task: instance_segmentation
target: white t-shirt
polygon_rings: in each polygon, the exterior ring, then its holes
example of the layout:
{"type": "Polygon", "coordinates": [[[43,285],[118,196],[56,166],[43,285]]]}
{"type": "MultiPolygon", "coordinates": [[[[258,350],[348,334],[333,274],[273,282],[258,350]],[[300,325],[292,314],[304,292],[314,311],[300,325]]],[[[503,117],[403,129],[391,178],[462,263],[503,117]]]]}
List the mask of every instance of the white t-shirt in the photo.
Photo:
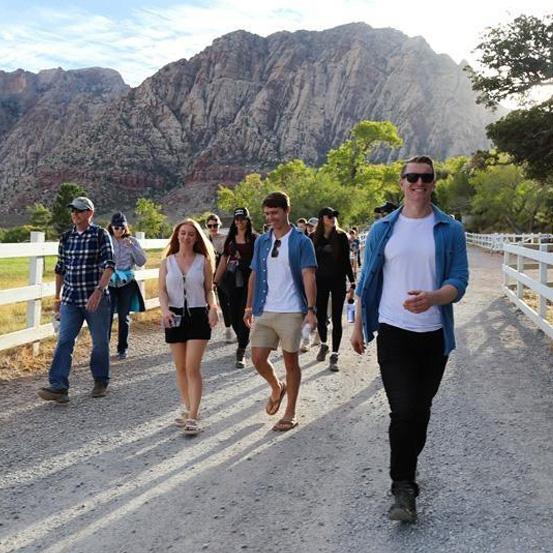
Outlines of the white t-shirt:
{"type": "Polygon", "coordinates": [[[431,306],[426,312],[415,314],[405,309],[402,304],[408,297],[408,290],[432,291],[437,289],[436,282],[435,243],[433,229],[435,221],[434,212],[428,216],[423,218],[409,218],[400,214],[393,228],[393,232],[384,250],[383,283],[382,295],[379,306],[379,322],[415,332],[429,332],[442,328],[440,311],[438,306],[431,306]]]}
{"type": "Polygon", "coordinates": [[[289,313],[295,313],[302,312],[302,305],[292,275],[289,262],[289,249],[288,244],[292,229],[288,233],[280,238],[281,245],[278,249],[278,257],[272,257],[271,252],[273,251],[276,238],[273,232],[272,239],[271,249],[267,259],[267,276],[268,290],[265,305],[263,311],[266,312],[289,313]]]}

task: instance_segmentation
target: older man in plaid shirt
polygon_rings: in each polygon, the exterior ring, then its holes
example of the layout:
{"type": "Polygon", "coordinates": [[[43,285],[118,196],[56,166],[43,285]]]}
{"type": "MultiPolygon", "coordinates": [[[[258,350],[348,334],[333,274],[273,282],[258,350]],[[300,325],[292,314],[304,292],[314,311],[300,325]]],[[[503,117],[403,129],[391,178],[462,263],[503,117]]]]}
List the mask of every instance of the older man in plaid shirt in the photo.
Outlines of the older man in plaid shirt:
{"type": "Polygon", "coordinates": [[[55,269],[56,276],[55,309],[60,315],[60,327],[58,341],[49,373],[49,386],[39,390],[38,395],[45,400],[65,404],[68,400],[69,376],[75,342],[85,320],[89,327],[93,344],[90,362],[90,367],[95,383],[91,397],[104,397],[109,380],[109,351],[110,299],[108,289],[109,280],[115,267],[112,243],[108,232],[91,222],[94,212],[94,206],[91,200],[85,197],[77,197],[68,206],[71,210],[73,228],[63,234],[59,242],[58,259],[55,269]]]}

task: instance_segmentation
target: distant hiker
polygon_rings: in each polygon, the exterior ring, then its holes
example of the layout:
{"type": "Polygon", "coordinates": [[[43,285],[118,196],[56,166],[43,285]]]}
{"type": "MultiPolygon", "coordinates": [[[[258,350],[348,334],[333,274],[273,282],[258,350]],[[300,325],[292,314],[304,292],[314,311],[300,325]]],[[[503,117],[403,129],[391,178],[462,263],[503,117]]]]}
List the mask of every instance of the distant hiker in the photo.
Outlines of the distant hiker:
{"type": "Polygon", "coordinates": [[[462,298],[468,283],[468,263],[463,226],[431,204],[431,196],[435,186],[435,173],[432,160],[425,155],[408,159],[401,170],[400,185],[404,195],[404,204],[390,215],[374,223],[367,238],[363,268],[357,289],[356,319],[351,342],[357,354],[364,352],[363,326],[369,342],[377,331],[377,353],[383,384],[390,406],[390,472],[394,502],[389,511],[389,519],[414,522],[416,518],[416,499],[419,489],[415,480],[418,457],[425,445],[432,401],[439,387],[449,355],[455,346],[452,304],[462,298]]]}
{"type": "Polygon", "coordinates": [[[391,202],[387,201],[381,205],[374,208],[374,216],[375,220],[382,218],[388,215],[397,209],[397,206],[391,202]]]}
{"type": "Polygon", "coordinates": [[[215,266],[215,257],[213,247],[197,222],[192,219],[185,219],[175,226],[168,245],[164,252],[159,272],[159,297],[166,342],[169,343],[176,368],[176,379],[183,406],[183,414],[175,420],[176,425],[183,428],[184,434],[195,435],[200,432],[198,417],[202,393],[201,363],[212,329],[218,323],[218,309],[213,284],[213,274],[215,266]]]}
{"type": "Polygon", "coordinates": [[[247,299],[247,285],[251,270],[250,266],[254,249],[254,244],[258,235],[254,231],[248,208],[242,207],[234,209],[234,217],[229,229],[220,263],[215,276],[215,283],[224,289],[229,299],[232,325],[237,337],[238,343],[235,366],[237,368],[245,368],[245,354],[250,338],[250,330],[244,321],[244,311],[247,299]]]}
{"type": "Polygon", "coordinates": [[[339,350],[342,337],[342,320],[343,308],[346,296],[346,277],[350,283],[349,293],[352,298],[355,287],[355,279],[350,260],[350,250],[347,234],[338,227],[337,219],[338,211],[330,207],[326,207],[320,210],[316,230],[311,236],[315,250],[317,262],[316,276],[317,294],[316,304],[318,316],[318,332],[321,342],[316,359],[320,362],[325,361],[329,348],[327,343],[328,323],[327,318],[320,315],[327,313],[330,298],[331,300],[332,336],[332,349],[329,361],[329,370],[338,371],[339,350]]]}
{"type": "MultiPolygon", "coordinates": [[[[216,269],[218,268],[224,250],[224,246],[226,239],[226,235],[220,232],[221,225],[221,221],[218,215],[212,213],[207,216],[206,224],[209,239],[213,245],[215,251],[216,269]]],[[[234,340],[234,335],[232,327],[230,300],[224,289],[218,285],[216,288],[220,307],[223,315],[225,330],[225,341],[231,344],[234,340]]]]}
{"type": "Polygon", "coordinates": [[[264,216],[273,229],[256,240],[251,268],[252,272],[249,280],[247,304],[244,317],[247,325],[253,327],[251,339],[252,347],[252,360],[258,372],[270,385],[271,393],[265,408],[268,415],[276,415],[284,396],[289,395],[284,415],[272,428],[276,431],[287,431],[297,426],[296,405],[301,378],[298,356],[303,327],[307,324],[308,332],[316,325],[316,296],[315,269],[317,265],[312,242],[300,231],[292,226],[289,221],[290,205],[288,195],[275,191],[264,198],[262,205],[264,216]],[[279,381],[269,358],[270,351],[277,349],[280,341],[286,372],[286,381],[279,381]]]}
{"type": "Polygon", "coordinates": [[[94,212],[94,203],[87,197],[77,197],[68,206],[71,210],[72,229],[62,234],[58,248],[58,259],[55,269],[55,289],[54,310],[60,314],[60,324],[57,344],[49,372],[49,386],[39,390],[38,394],[42,399],[59,403],[68,403],[69,378],[75,341],[86,319],[92,339],[92,350],[90,360],[90,368],[95,382],[91,397],[105,397],[110,375],[109,342],[111,307],[108,285],[115,266],[113,246],[107,231],[92,223],[94,212]]]}
{"type": "Polygon", "coordinates": [[[137,239],[131,236],[125,215],[120,211],[113,215],[107,229],[111,237],[114,250],[114,257],[116,265],[115,270],[110,279],[109,288],[111,299],[111,309],[110,338],[115,311],[118,316],[118,331],[117,354],[119,360],[128,358],[128,339],[130,327],[130,312],[141,312],[145,311],[144,299],[134,276],[135,266],[143,266],[146,262],[146,256],[137,239]]]}

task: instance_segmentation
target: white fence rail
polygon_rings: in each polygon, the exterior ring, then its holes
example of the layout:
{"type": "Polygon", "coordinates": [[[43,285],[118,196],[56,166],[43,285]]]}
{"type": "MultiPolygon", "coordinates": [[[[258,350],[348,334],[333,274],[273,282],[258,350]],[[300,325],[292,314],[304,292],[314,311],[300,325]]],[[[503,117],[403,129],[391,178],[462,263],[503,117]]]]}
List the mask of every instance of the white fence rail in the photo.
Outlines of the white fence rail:
{"type": "Polygon", "coordinates": [[[549,244],[541,244],[538,250],[525,246],[513,244],[504,244],[503,277],[503,288],[508,298],[529,318],[545,332],[553,340],[553,282],[549,272],[553,270],[553,252],[549,252],[549,244]]]}
{"type": "MultiPolygon", "coordinates": [[[[27,302],[26,328],[13,332],[0,335],[0,351],[30,343],[33,343],[36,352],[40,340],[54,335],[54,330],[51,323],[41,325],[42,303],[43,298],[53,296],[55,292],[55,283],[43,283],[44,261],[44,256],[57,256],[58,242],[44,242],[44,232],[31,232],[31,243],[0,244],[0,259],[30,257],[29,280],[29,286],[0,290],[0,305],[14,304],[20,302],[27,302]]],[[[168,244],[168,239],[146,239],[143,233],[137,232],[136,236],[144,250],[162,249],[168,244]]],[[[136,279],[144,296],[145,288],[145,281],[158,278],[158,269],[141,269],[136,271],[136,279]]],[[[158,297],[145,300],[147,310],[160,306],[158,297]]]]}
{"type": "Polygon", "coordinates": [[[466,233],[467,244],[483,248],[493,252],[503,252],[503,248],[504,244],[510,244],[514,243],[523,244],[532,244],[539,247],[542,244],[553,243],[553,234],[533,233],[535,234],[523,234],[501,233],[488,234],[466,233]]]}

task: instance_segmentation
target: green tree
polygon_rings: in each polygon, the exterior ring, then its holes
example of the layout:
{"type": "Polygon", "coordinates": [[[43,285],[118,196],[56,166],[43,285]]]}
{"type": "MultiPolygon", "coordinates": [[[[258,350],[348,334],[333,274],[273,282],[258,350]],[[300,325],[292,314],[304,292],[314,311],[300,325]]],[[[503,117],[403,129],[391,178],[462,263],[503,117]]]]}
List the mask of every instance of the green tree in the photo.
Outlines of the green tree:
{"type": "MultiPolygon", "coordinates": [[[[488,29],[476,50],[480,52],[480,64],[484,69],[479,72],[467,67],[475,91],[479,92],[478,101],[494,108],[501,100],[513,98],[527,104],[529,93],[546,86],[553,84],[553,15],[545,16],[542,20],[536,17],[522,15],[506,25],[501,25],[488,29]]],[[[528,176],[544,182],[553,178],[553,96],[550,99],[529,109],[519,109],[487,127],[487,133],[499,149],[512,155],[514,160],[525,165],[528,176]]]]}
{"type": "Polygon", "coordinates": [[[26,208],[29,215],[29,225],[35,231],[39,231],[44,232],[47,240],[56,239],[57,235],[52,225],[52,212],[43,204],[38,202],[26,208]]]}
{"type": "Polygon", "coordinates": [[[553,84],[553,15],[544,16],[543,20],[533,16],[521,15],[508,24],[488,28],[482,37],[482,41],[474,50],[480,53],[479,63],[484,69],[478,72],[469,67],[465,68],[471,78],[474,88],[479,94],[478,101],[494,108],[501,100],[516,96],[519,100],[525,100],[529,91],[535,88],[553,84]]]}
{"type": "Polygon", "coordinates": [[[60,235],[72,226],[70,211],[67,207],[75,197],[88,195],[87,194],[86,190],[78,184],[74,183],[62,183],[54,200],[52,207],[52,225],[57,235],[60,235]]]}
{"type": "Polygon", "coordinates": [[[493,231],[512,232],[532,232],[540,230],[540,211],[544,210],[549,191],[536,181],[526,178],[522,169],[516,165],[493,166],[483,170],[477,170],[470,180],[475,192],[472,202],[472,212],[476,219],[475,223],[479,230],[487,232],[493,231]]]}
{"type": "Polygon", "coordinates": [[[137,216],[137,220],[136,229],[145,233],[147,238],[162,238],[167,231],[167,216],[161,212],[161,206],[157,204],[152,200],[145,198],[139,198],[136,203],[135,211],[137,216]]]}

